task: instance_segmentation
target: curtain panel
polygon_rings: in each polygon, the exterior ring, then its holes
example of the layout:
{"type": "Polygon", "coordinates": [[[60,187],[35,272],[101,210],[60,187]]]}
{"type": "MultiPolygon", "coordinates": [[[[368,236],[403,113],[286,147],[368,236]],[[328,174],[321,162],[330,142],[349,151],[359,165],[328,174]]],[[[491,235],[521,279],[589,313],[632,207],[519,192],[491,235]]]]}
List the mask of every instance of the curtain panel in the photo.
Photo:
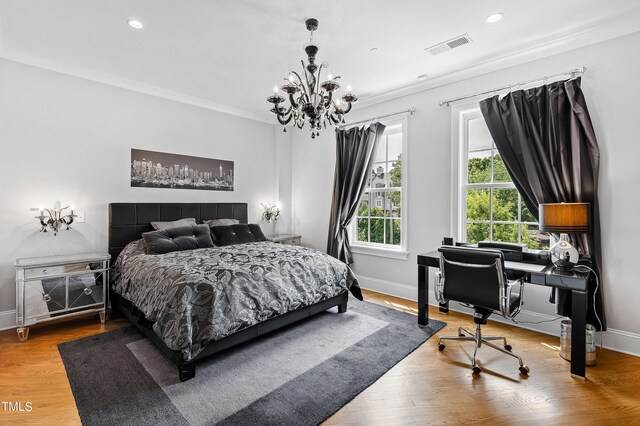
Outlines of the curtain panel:
{"type": "Polygon", "coordinates": [[[327,253],[349,265],[353,263],[348,233],[348,227],[356,215],[359,202],[365,191],[370,172],[372,168],[379,141],[385,129],[384,125],[380,123],[373,123],[369,127],[344,129],[336,129],[336,161],[332,202],[327,247],[327,253]]]}
{"type": "MultiPolygon", "coordinates": [[[[589,286],[588,322],[599,329],[607,330],[602,300],[600,218],[597,190],[600,158],[599,148],[583,92],[580,86],[580,77],[529,89],[511,92],[501,99],[497,95],[479,102],[481,110],[497,149],[501,156],[509,174],[525,204],[534,215],[538,217],[538,205],[544,203],[571,202],[587,202],[591,204],[592,219],[591,230],[588,234],[570,235],[571,242],[580,252],[591,256],[592,266],[600,279],[600,289],[596,292],[597,283],[593,278],[589,286]],[[594,304],[598,317],[594,313],[594,304]]],[[[560,290],[557,294],[552,294],[559,315],[571,316],[571,301],[568,292],[560,290]]]]}

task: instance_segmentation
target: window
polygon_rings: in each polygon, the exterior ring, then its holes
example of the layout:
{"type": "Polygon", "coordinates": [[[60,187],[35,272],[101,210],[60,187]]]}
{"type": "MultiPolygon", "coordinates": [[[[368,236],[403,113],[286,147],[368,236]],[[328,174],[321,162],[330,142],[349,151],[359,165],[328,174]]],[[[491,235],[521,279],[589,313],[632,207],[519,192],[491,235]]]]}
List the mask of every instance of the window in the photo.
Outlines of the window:
{"type": "Polygon", "coordinates": [[[369,173],[366,190],[360,201],[356,217],[352,224],[351,232],[353,245],[396,250],[403,248],[404,227],[406,220],[404,216],[403,183],[407,171],[403,170],[402,155],[405,148],[405,134],[406,120],[388,124],[378,146],[373,165],[369,173]]]}
{"type": "Polygon", "coordinates": [[[478,109],[461,112],[461,154],[459,183],[460,181],[460,238],[472,244],[481,241],[497,241],[527,244],[530,249],[549,248],[549,234],[540,232],[536,217],[528,210],[508,174],[505,166],[494,144],[483,117],[478,109]]]}

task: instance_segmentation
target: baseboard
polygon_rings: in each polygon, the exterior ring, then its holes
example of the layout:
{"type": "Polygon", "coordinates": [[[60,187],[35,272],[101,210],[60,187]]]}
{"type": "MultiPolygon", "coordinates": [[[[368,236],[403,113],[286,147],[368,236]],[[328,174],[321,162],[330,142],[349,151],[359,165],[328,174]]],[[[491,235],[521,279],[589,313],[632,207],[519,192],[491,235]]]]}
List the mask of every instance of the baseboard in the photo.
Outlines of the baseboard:
{"type": "MultiPolygon", "coordinates": [[[[365,276],[358,275],[357,277],[361,288],[392,296],[398,297],[413,301],[417,301],[417,290],[415,286],[412,286],[365,276]]],[[[430,300],[435,300],[430,297],[430,300]]]]}
{"type": "Polygon", "coordinates": [[[12,329],[16,327],[16,312],[17,311],[13,310],[6,311],[0,312],[0,331],[3,330],[12,329]]]}
{"type": "MultiPolygon", "coordinates": [[[[492,320],[503,323],[542,333],[559,337],[560,326],[558,317],[532,311],[522,310],[516,318],[518,324],[497,315],[492,316],[492,320]]],[[[602,346],[608,349],[627,354],[640,357],[640,334],[611,329],[597,336],[597,344],[602,338],[602,346]]],[[[415,286],[359,275],[358,280],[362,288],[380,293],[413,301],[417,301],[417,290],[415,286]]],[[[456,303],[450,303],[450,310],[471,315],[471,310],[456,303]]],[[[433,292],[429,290],[429,304],[437,309],[438,305],[433,292]]]]}

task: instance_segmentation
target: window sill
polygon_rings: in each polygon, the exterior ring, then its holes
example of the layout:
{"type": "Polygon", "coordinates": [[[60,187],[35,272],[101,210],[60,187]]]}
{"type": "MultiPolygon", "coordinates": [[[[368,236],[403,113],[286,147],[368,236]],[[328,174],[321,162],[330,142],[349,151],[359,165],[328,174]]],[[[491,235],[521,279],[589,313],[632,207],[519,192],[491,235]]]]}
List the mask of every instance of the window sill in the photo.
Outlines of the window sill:
{"type": "Polygon", "coordinates": [[[394,249],[378,247],[361,245],[351,245],[351,249],[352,253],[375,256],[401,260],[407,260],[409,255],[408,251],[401,249],[394,249]]]}

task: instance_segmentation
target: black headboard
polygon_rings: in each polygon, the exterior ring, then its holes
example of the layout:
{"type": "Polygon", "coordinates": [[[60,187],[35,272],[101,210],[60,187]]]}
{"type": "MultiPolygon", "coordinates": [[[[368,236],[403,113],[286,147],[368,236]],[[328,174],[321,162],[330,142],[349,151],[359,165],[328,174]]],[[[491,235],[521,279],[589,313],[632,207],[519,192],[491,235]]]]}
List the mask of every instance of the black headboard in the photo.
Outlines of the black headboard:
{"type": "Polygon", "coordinates": [[[111,255],[111,261],[114,262],[116,257],[128,243],[141,238],[142,233],[153,230],[150,221],[171,221],[183,218],[195,218],[198,223],[211,219],[221,219],[225,218],[236,219],[241,223],[248,223],[247,203],[110,203],[109,208],[109,245],[108,250],[111,255]]]}

